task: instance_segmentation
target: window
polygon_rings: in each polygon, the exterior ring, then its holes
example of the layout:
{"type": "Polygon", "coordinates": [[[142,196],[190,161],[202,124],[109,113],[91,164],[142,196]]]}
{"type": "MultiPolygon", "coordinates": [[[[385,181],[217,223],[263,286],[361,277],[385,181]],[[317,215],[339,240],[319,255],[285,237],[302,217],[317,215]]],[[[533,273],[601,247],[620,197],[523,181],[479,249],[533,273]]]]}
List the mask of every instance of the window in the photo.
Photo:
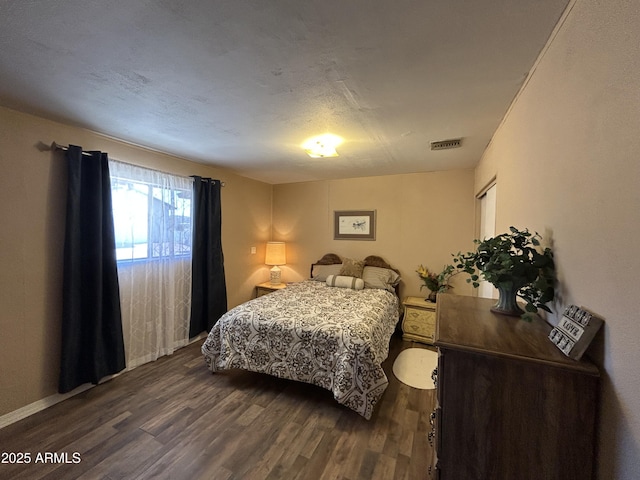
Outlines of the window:
{"type": "Polygon", "coordinates": [[[193,180],[187,177],[182,177],[111,160],[109,162],[122,318],[127,366],[131,368],[171,353],[177,348],[188,343],[189,325],[191,305],[192,267],[191,249],[192,241],[191,211],[193,180]]]}
{"type": "Polygon", "coordinates": [[[114,161],[110,161],[111,186],[117,261],[130,261],[180,257],[190,257],[192,238],[191,215],[191,198],[192,186],[190,178],[176,176],[114,161]]]}

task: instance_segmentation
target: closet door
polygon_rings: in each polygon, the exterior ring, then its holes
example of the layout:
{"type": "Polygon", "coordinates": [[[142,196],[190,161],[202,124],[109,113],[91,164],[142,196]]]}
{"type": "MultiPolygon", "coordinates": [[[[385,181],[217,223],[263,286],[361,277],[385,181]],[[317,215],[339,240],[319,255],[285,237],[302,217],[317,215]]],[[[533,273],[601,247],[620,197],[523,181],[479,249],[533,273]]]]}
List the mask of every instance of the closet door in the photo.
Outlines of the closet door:
{"type": "MultiPolygon", "coordinates": [[[[496,210],[496,183],[493,183],[490,187],[483,192],[478,198],[480,206],[480,226],[479,239],[489,238],[495,236],[496,210]]],[[[498,298],[498,293],[496,288],[488,282],[483,280],[478,288],[478,296],[486,298],[498,298]]]]}

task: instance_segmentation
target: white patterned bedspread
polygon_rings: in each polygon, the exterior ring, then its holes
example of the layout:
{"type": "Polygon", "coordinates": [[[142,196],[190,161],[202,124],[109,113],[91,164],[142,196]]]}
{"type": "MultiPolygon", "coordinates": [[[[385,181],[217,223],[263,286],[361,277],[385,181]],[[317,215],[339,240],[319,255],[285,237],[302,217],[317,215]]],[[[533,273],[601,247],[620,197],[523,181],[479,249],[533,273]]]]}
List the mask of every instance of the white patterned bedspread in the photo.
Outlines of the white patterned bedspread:
{"type": "Polygon", "coordinates": [[[337,401],[369,419],[377,402],[389,383],[381,365],[388,355],[390,338],[398,320],[398,298],[388,291],[377,289],[352,290],[347,288],[328,287],[325,283],[310,280],[289,285],[285,288],[249,301],[232,309],[222,316],[212,329],[202,347],[207,366],[212,371],[236,368],[273,375],[279,377],[314,384],[332,391],[337,401]]]}

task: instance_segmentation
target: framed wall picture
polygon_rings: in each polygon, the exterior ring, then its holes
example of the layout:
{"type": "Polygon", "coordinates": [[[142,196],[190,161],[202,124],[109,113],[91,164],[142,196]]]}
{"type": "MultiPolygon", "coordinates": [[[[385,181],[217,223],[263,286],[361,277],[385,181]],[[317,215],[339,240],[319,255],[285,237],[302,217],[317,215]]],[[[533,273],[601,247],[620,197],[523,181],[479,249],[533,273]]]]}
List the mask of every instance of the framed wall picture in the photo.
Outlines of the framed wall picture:
{"type": "Polygon", "coordinates": [[[376,222],[376,210],[361,210],[359,211],[334,211],[334,240],[375,240],[376,222]]]}

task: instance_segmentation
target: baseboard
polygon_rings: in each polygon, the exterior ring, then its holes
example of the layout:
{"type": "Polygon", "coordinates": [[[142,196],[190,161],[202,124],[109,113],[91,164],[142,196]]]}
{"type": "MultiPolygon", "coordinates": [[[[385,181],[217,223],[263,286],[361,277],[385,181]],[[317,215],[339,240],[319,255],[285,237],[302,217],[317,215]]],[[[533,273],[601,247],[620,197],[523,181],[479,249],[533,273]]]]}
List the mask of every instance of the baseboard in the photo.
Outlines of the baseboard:
{"type": "Polygon", "coordinates": [[[95,386],[91,384],[86,384],[76,388],[70,392],[63,394],[55,394],[32,403],[2,416],[0,416],[0,429],[19,421],[29,416],[44,410],[73,396],[83,392],[95,386]]]}
{"type": "MultiPolygon", "coordinates": [[[[27,405],[4,415],[0,416],[0,429],[17,422],[29,416],[41,411],[96,386],[91,384],[86,384],[78,387],[70,392],[63,394],[55,394],[27,405]]],[[[176,346],[174,351],[185,346],[201,340],[207,336],[206,332],[176,346]]],[[[140,364],[137,364],[120,373],[103,378],[99,383],[103,383],[137,367],[140,364]]]]}

